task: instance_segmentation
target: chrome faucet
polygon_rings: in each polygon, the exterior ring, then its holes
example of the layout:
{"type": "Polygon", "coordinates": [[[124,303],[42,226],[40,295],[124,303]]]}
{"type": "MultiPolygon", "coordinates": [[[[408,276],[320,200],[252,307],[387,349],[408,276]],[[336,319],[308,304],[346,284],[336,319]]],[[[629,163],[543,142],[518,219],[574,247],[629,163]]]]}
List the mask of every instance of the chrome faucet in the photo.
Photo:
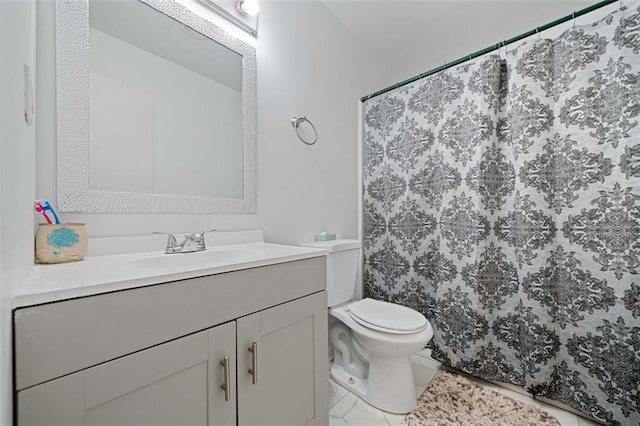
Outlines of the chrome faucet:
{"type": "Polygon", "coordinates": [[[187,253],[207,250],[206,249],[205,238],[205,233],[215,231],[215,228],[198,233],[193,233],[185,236],[183,242],[178,243],[175,236],[170,233],[158,232],[154,232],[154,234],[162,234],[168,236],[165,252],[167,254],[187,253]]]}

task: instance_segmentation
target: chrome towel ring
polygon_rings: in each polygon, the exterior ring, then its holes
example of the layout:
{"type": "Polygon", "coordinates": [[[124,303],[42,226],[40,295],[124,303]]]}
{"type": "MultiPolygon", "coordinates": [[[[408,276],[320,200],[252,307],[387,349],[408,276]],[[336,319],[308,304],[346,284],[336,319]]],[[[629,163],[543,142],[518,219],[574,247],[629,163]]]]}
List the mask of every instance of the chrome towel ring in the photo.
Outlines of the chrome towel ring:
{"type": "Polygon", "coordinates": [[[291,125],[295,130],[296,134],[300,140],[304,143],[308,145],[313,145],[317,142],[318,136],[317,130],[311,121],[305,116],[300,118],[294,117],[291,120],[291,125]],[[299,131],[300,125],[305,121],[309,123],[309,124],[313,130],[314,134],[314,138],[311,142],[304,139],[301,135],[299,131]]]}

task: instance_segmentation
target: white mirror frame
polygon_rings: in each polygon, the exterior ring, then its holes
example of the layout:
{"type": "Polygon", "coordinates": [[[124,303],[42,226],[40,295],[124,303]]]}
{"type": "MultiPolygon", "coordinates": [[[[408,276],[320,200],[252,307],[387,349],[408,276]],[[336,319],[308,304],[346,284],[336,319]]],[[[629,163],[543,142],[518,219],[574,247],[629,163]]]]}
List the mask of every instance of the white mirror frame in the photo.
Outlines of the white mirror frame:
{"type": "Polygon", "coordinates": [[[191,28],[235,52],[243,56],[243,92],[243,199],[226,199],[209,197],[94,190],[89,188],[89,1],[57,0],[56,7],[57,117],[57,165],[58,207],[62,212],[108,213],[254,214],[256,207],[256,53],[254,48],[242,41],[233,37],[215,25],[171,0],[138,0],[191,28]]]}

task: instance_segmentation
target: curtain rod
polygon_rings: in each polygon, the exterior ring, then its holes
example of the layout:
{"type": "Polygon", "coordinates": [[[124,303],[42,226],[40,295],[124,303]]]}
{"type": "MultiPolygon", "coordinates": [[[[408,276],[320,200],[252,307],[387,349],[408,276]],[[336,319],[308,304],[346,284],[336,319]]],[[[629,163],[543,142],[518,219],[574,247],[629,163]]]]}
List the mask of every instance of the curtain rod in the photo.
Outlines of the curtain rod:
{"type": "Polygon", "coordinates": [[[397,88],[411,83],[428,76],[444,70],[493,51],[536,34],[540,32],[551,28],[603,7],[621,0],[604,0],[583,9],[576,11],[571,14],[511,38],[447,63],[383,89],[366,96],[361,97],[361,102],[364,102],[372,98],[388,92],[397,88]]]}

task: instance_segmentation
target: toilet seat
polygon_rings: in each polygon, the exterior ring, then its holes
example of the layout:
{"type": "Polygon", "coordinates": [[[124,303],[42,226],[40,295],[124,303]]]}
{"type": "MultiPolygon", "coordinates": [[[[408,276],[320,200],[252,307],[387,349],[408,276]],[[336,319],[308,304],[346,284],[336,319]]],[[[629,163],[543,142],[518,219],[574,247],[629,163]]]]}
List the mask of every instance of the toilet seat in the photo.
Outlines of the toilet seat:
{"type": "Polygon", "coordinates": [[[420,313],[410,308],[382,301],[370,299],[366,298],[348,305],[347,310],[351,318],[356,322],[366,328],[391,334],[411,334],[418,333],[424,330],[429,324],[426,318],[420,313]]]}

